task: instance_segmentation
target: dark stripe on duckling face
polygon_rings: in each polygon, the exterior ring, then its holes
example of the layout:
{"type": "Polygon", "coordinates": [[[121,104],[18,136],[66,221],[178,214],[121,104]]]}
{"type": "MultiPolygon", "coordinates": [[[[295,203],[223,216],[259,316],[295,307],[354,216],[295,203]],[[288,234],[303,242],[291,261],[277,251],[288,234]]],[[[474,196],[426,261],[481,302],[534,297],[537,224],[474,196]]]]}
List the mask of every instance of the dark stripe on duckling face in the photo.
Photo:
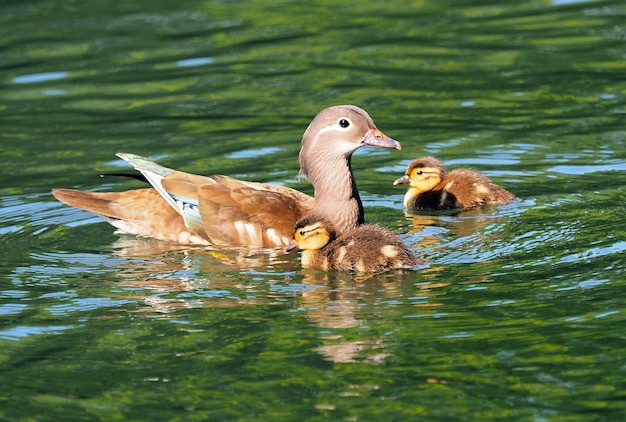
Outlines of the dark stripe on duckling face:
{"type": "Polygon", "coordinates": [[[411,187],[423,192],[431,189],[441,182],[443,178],[442,173],[435,168],[429,167],[424,168],[416,168],[410,171],[409,176],[409,183],[411,187]]]}
{"type": "Polygon", "coordinates": [[[318,221],[313,223],[306,224],[298,224],[294,234],[294,239],[300,249],[305,250],[315,250],[320,249],[329,243],[332,237],[326,225],[323,221],[318,221]]]}

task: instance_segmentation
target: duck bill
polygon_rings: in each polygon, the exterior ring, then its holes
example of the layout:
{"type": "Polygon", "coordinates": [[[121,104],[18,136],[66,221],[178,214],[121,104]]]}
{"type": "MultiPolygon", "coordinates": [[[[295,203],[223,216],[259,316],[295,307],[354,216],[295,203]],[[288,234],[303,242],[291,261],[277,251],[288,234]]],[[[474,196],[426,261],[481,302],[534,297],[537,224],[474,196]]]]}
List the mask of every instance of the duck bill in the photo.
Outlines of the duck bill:
{"type": "Polygon", "coordinates": [[[363,144],[375,147],[390,148],[396,149],[401,151],[402,147],[400,143],[386,135],[378,129],[374,128],[368,131],[364,137],[363,144]]]}
{"type": "Polygon", "coordinates": [[[293,239],[286,245],[285,249],[285,253],[289,253],[294,250],[297,249],[298,249],[298,245],[294,239],[293,239]]]}
{"type": "Polygon", "coordinates": [[[393,182],[393,185],[408,184],[410,183],[410,179],[409,176],[405,175],[397,179],[393,182]]]}

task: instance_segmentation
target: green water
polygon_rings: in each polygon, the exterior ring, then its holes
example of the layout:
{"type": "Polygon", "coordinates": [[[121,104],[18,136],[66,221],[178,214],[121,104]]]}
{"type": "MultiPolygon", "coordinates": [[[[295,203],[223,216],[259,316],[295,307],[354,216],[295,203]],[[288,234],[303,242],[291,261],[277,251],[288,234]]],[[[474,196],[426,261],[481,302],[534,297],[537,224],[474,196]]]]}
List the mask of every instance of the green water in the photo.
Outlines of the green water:
{"type": "Polygon", "coordinates": [[[626,261],[626,175],[626,8],[621,1],[400,2],[268,1],[229,2],[187,1],[116,2],[97,0],[1,2],[0,16],[0,420],[13,421],[400,420],[620,420],[626,418],[626,261]],[[97,216],[57,203],[48,191],[53,187],[116,191],[140,186],[139,182],[98,177],[100,173],[131,170],[113,154],[122,151],[145,155],[170,167],[202,174],[221,173],[246,179],[286,184],[311,194],[310,184],[297,178],[299,142],[306,125],[321,108],[342,103],[354,103],[368,110],[381,130],[403,143],[404,151],[360,149],[352,161],[368,219],[395,230],[431,265],[419,271],[383,274],[364,280],[353,275],[300,269],[297,255],[268,252],[213,251],[118,235],[97,216]],[[414,157],[434,154],[450,168],[473,167],[522,198],[518,203],[460,214],[406,215],[401,208],[404,188],[391,185],[414,157]]]}

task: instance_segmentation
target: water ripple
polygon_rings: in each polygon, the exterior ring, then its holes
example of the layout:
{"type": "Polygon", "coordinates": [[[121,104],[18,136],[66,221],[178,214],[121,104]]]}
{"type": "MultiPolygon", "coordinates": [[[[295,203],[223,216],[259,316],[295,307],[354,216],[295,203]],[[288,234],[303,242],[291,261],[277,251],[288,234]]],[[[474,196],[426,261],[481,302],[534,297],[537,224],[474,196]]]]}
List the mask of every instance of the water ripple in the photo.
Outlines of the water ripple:
{"type": "Polygon", "coordinates": [[[547,171],[564,174],[577,175],[582,175],[592,173],[601,172],[622,171],[626,171],[626,163],[618,163],[614,164],[594,165],[564,165],[554,166],[547,169],[547,171]]]}
{"type": "Polygon", "coordinates": [[[13,78],[13,82],[17,84],[21,84],[34,83],[55,80],[66,78],[68,74],[67,72],[44,72],[46,73],[41,73],[25,75],[17,76],[13,78]]]}
{"type": "Polygon", "coordinates": [[[197,57],[199,58],[194,58],[177,61],[176,64],[181,67],[188,67],[199,66],[209,64],[213,62],[213,58],[209,57],[197,57]]]}
{"type": "Polygon", "coordinates": [[[67,330],[75,329],[75,325],[59,325],[57,326],[22,326],[0,331],[0,339],[11,340],[17,341],[25,337],[33,335],[52,334],[60,334],[67,330]]]}

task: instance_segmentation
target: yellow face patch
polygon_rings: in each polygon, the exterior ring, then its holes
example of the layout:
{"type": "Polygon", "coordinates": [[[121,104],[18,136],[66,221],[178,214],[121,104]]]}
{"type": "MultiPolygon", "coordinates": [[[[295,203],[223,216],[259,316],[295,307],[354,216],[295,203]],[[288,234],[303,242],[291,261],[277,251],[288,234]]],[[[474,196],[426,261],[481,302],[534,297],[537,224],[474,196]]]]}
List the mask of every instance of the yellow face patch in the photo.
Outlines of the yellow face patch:
{"type": "Polygon", "coordinates": [[[326,245],[330,240],[330,235],[327,229],[320,223],[313,224],[298,228],[294,234],[294,239],[298,245],[299,248],[303,250],[314,250],[319,249],[326,245]]]}
{"type": "Polygon", "coordinates": [[[430,167],[419,167],[413,169],[409,172],[410,186],[421,193],[427,191],[431,189],[441,182],[442,178],[441,174],[436,168],[430,167]]]}

